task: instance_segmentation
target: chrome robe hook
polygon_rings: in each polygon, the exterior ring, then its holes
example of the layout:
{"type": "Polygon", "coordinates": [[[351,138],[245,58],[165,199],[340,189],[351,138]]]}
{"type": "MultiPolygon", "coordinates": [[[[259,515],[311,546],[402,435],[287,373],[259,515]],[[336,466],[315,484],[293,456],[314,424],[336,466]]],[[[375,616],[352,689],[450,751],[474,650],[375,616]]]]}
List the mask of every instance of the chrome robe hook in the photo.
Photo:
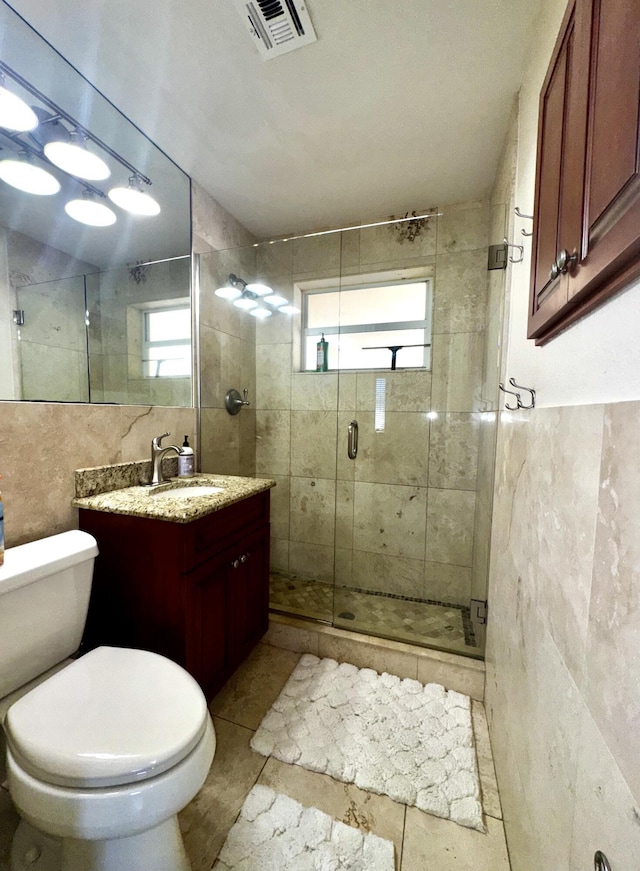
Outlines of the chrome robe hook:
{"type": "Polygon", "coordinates": [[[504,245],[510,248],[518,249],[520,253],[520,258],[509,257],[510,263],[519,263],[523,261],[524,257],[524,246],[516,244],[510,243],[506,237],[503,240],[504,245]]]}
{"type": "Polygon", "coordinates": [[[536,397],[536,391],[532,388],[528,388],[518,384],[515,382],[514,378],[510,378],[509,381],[510,385],[520,390],[525,390],[531,394],[531,401],[529,405],[523,405],[518,394],[519,407],[523,409],[531,409],[535,407],[536,397]]]}
{"type": "Polygon", "coordinates": [[[509,405],[505,399],[505,408],[514,411],[522,407],[520,396],[520,394],[513,391],[507,389],[501,381],[498,386],[504,393],[512,395],[516,397],[516,405],[514,406],[509,405]]]}

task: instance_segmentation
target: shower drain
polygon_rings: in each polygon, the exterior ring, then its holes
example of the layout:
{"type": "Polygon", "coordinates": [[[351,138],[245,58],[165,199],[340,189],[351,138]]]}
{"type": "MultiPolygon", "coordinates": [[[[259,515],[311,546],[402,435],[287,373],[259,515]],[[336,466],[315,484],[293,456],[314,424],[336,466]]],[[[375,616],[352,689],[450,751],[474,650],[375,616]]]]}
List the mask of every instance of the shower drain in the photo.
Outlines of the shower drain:
{"type": "Polygon", "coordinates": [[[347,611],[344,611],[337,615],[339,619],[354,620],[356,615],[351,612],[347,611]]]}

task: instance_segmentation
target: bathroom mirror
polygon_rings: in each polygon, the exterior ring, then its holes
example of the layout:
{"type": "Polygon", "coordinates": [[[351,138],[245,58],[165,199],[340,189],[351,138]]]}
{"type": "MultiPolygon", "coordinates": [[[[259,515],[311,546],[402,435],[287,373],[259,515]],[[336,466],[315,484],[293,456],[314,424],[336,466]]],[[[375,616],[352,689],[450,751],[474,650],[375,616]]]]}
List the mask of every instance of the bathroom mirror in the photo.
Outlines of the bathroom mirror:
{"type": "Polygon", "coordinates": [[[99,402],[152,405],[191,405],[190,302],[190,178],[6,4],[0,0],[0,84],[35,110],[39,124],[29,132],[0,127],[0,400],[99,402]],[[44,155],[45,144],[60,138],[84,141],[84,149],[102,160],[110,175],[105,179],[78,178],[76,161],[66,172],[44,155]],[[25,160],[50,174],[56,193],[43,195],[24,192],[4,180],[3,162],[25,160]],[[107,207],[116,221],[106,226],[87,225],[71,217],[69,202],[81,200],[107,207]],[[156,215],[132,214],[108,195],[115,188],[142,192],[145,207],[154,200],[161,209],[156,215]]]}

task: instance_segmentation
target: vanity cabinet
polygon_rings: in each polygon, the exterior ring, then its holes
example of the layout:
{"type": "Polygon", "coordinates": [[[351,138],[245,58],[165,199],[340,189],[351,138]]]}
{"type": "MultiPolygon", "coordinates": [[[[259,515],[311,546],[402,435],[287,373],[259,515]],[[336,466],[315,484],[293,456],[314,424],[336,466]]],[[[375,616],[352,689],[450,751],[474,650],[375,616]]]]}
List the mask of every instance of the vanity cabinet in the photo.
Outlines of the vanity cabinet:
{"type": "Polygon", "coordinates": [[[640,13],[640,3],[621,0],[574,0],[568,6],[541,92],[539,117],[532,266],[528,335],[542,345],[640,275],[640,13]]]}
{"type": "Polygon", "coordinates": [[[269,491],[264,491],[186,524],[84,509],[80,510],[80,528],[96,537],[99,549],[83,646],[86,650],[103,644],[147,649],[163,654],[186,668],[196,679],[210,699],[268,629],[269,569],[269,491]]]}

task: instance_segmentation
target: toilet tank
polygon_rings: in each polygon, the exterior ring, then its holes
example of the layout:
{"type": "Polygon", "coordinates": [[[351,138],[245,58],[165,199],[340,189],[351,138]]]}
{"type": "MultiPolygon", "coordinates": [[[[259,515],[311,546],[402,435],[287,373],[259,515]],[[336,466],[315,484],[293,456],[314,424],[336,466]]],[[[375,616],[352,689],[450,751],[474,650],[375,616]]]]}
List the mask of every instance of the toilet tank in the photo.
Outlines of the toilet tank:
{"type": "Polygon", "coordinates": [[[6,695],[59,663],[78,649],[84,629],[89,603],[94,561],[98,551],[95,539],[85,531],[73,530],[5,550],[4,564],[0,569],[0,698],[6,695]]]}

